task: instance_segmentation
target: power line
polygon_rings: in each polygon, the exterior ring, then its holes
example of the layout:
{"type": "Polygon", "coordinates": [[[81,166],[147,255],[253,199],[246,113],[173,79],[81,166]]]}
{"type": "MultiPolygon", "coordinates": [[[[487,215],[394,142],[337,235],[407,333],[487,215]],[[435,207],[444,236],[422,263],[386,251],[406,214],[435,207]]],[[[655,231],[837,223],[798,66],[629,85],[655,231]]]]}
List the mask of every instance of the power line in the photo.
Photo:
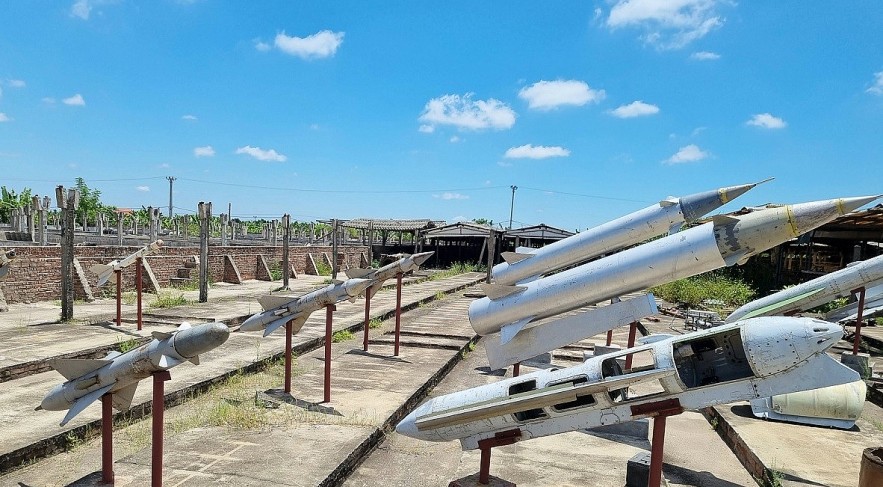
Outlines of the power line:
{"type": "Polygon", "coordinates": [[[567,192],[544,189],[535,188],[519,186],[518,189],[523,189],[540,192],[573,196],[577,196],[598,199],[617,201],[640,203],[651,203],[646,200],[637,200],[633,199],[612,197],[597,195],[586,194],[567,192]]]}
{"type": "Polygon", "coordinates": [[[286,191],[314,193],[330,193],[361,194],[390,194],[413,193],[430,193],[458,191],[479,191],[506,188],[506,186],[489,186],[466,188],[433,189],[421,190],[329,190],[302,188],[286,187],[278,187],[251,185],[200,180],[185,178],[177,178],[180,180],[207,184],[254,189],[286,191]]]}

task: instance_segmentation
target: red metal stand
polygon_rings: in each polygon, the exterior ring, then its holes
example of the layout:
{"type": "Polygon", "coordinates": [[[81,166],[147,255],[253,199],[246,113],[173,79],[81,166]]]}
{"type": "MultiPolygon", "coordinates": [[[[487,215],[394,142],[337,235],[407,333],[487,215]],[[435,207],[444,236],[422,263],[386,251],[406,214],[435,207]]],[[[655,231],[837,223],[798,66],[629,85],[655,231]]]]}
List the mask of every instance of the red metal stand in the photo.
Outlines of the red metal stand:
{"type": "Polygon", "coordinates": [[[365,296],[365,303],[364,326],[363,350],[368,351],[369,334],[370,320],[370,290],[367,290],[365,296]]]}
{"type": "Polygon", "coordinates": [[[151,487],[162,487],[163,457],[164,396],[164,382],[171,379],[170,373],[166,371],[152,373],[153,379],[152,424],[152,448],[151,471],[151,487]]]}
{"type": "Polygon", "coordinates": [[[137,301],[137,329],[138,331],[142,330],[142,258],[137,258],[135,263],[136,269],[136,279],[137,301]]]}
{"type": "Polygon", "coordinates": [[[612,329],[607,331],[606,340],[606,346],[608,346],[609,347],[612,343],[613,334],[613,330],[612,329]]]}
{"type": "Polygon", "coordinates": [[[121,270],[115,270],[116,280],[116,322],[117,326],[121,326],[121,289],[122,285],[121,274],[121,270]]]}
{"type": "Polygon", "coordinates": [[[399,356],[400,344],[401,311],[401,300],[402,280],[403,274],[399,272],[396,276],[397,282],[396,310],[395,313],[395,333],[394,356],[399,356]]]}
{"type": "Polygon", "coordinates": [[[325,342],[324,385],[324,402],[328,404],[331,400],[331,363],[332,359],[331,355],[332,331],[333,313],[336,309],[336,305],[328,305],[326,308],[326,325],[325,342]]]}
{"type": "Polygon", "coordinates": [[[112,422],[113,418],[112,407],[112,394],[106,394],[101,397],[102,409],[101,431],[102,437],[102,483],[112,485],[114,484],[112,430],[112,422]]]}
{"type": "MultiPolygon", "coordinates": [[[[636,337],[637,326],[636,322],[631,322],[630,327],[627,348],[631,348],[634,346],[636,337]]],[[[625,369],[632,369],[632,354],[626,355],[625,364],[625,369]]]]}
{"type": "Polygon", "coordinates": [[[485,485],[489,484],[489,472],[490,466],[491,448],[499,446],[503,446],[513,444],[520,440],[521,434],[519,428],[498,433],[494,437],[479,441],[478,443],[481,455],[480,460],[479,483],[485,485]]]}
{"type": "Polygon", "coordinates": [[[668,416],[680,414],[684,411],[680,404],[678,399],[668,399],[640,405],[631,406],[632,416],[646,416],[653,417],[653,431],[651,447],[651,460],[649,470],[648,487],[660,487],[662,474],[664,443],[666,420],[668,416]]]}
{"type": "Polygon", "coordinates": [[[284,392],[289,393],[291,392],[291,378],[292,356],[292,320],[286,323],[285,331],[286,329],[285,359],[284,382],[284,392]]]}
{"type": "Polygon", "coordinates": [[[859,346],[861,339],[861,329],[863,317],[863,311],[865,299],[865,286],[851,292],[855,293],[859,293],[858,307],[855,328],[855,334],[853,346],[853,355],[857,355],[859,352],[859,346]]]}
{"type": "Polygon", "coordinates": [[[513,377],[518,377],[520,374],[520,362],[513,364],[513,377]]]}

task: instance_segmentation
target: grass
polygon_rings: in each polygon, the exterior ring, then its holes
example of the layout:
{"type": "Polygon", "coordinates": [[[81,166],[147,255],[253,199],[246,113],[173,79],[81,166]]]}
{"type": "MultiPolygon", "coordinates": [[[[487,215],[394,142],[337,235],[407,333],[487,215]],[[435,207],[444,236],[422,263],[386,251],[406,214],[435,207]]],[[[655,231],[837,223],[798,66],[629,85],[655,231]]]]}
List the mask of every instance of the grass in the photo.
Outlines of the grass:
{"type": "Polygon", "coordinates": [[[150,303],[149,306],[155,308],[170,308],[188,304],[189,302],[182,293],[177,293],[170,292],[166,293],[160,293],[157,297],[157,299],[150,303]]]}
{"type": "Polygon", "coordinates": [[[380,328],[382,325],[382,321],[378,318],[372,318],[369,322],[369,329],[373,329],[380,328]]]}
{"type": "Polygon", "coordinates": [[[324,261],[320,260],[315,262],[317,273],[317,275],[322,276],[330,276],[332,273],[332,267],[324,261]]]}
{"type": "Polygon", "coordinates": [[[282,280],[283,276],[282,267],[281,263],[274,262],[273,264],[269,266],[270,277],[272,281],[282,280]]]}
{"type": "Polygon", "coordinates": [[[134,338],[131,338],[126,340],[118,342],[118,348],[121,353],[126,353],[132,350],[138,346],[138,344],[134,338]]]}
{"type": "Polygon", "coordinates": [[[347,341],[354,338],[354,334],[348,330],[340,330],[332,333],[332,343],[338,343],[342,342],[347,341]]]}
{"type": "Polygon", "coordinates": [[[447,269],[435,273],[430,276],[430,280],[439,280],[443,279],[468,272],[479,272],[482,266],[472,263],[456,262],[447,269]]]}
{"type": "Polygon", "coordinates": [[[650,289],[653,294],[669,302],[693,308],[699,307],[708,302],[714,303],[706,306],[716,311],[720,311],[724,308],[733,308],[743,305],[753,298],[755,292],[749,285],[742,281],[717,272],[713,272],[679,280],[654,287],[650,289]]]}

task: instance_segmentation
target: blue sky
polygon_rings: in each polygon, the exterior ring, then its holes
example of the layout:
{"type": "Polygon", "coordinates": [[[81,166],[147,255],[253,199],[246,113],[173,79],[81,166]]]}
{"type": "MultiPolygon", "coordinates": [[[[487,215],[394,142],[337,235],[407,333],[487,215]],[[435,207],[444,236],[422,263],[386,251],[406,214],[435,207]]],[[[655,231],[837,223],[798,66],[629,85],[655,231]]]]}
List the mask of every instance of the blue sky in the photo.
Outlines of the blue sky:
{"type": "Polygon", "coordinates": [[[104,202],[122,207],[168,206],[168,176],[174,176],[175,213],[194,213],[198,201],[213,201],[216,215],[232,203],[234,217],[277,217],[286,211],[298,220],[336,218],[486,218],[508,224],[511,185],[516,185],[514,225],[544,223],[573,230],[591,227],[664,198],[775,177],[725,208],[883,193],[883,1],[817,3],[692,0],[449,2],[268,2],[81,0],[64,2],[32,0],[0,3],[0,184],[46,194],[79,176],[103,193],[104,202]]]}

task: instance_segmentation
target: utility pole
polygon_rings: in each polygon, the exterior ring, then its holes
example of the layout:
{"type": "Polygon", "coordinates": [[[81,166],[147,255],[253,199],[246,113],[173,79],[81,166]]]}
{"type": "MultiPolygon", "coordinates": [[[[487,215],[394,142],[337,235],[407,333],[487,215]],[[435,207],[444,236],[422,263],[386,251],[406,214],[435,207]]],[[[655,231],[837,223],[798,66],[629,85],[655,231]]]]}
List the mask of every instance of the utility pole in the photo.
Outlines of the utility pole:
{"type": "Polygon", "coordinates": [[[513,221],[514,203],[515,191],[519,188],[515,185],[511,185],[513,186],[510,186],[512,193],[511,197],[510,210],[510,218],[509,225],[508,229],[511,230],[512,228],[513,221]]]}
{"type": "Polygon", "coordinates": [[[74,288],[73,281],[74,237],[74,225],[75,215],[79,205],[79,190],[72,188],[65,191],[64,186],[57,186],[56,193],[57,205],[61,210],[63,222],[61,230],[61,250],[62,300],[61,321],[65,322],[70,321],[73,317],[74,288]]]}
{"type": "Polygon", "coordinates": [[[200,221],[200,251],[199,274],[199,302],[207,302],[208,294],[208,279],[209,275],[208,254],[210,231],[210,226],[212,207],[212,202],[200,202],[198,206],[198,214],[200,221]]]}
{"type": "Polygon", "coordinates": [[[176,179],[176,177],[170,176],[165,177],[170,182],[169,193],[169,210],[168,217],[171,219],[173,215],[173,197],[172,195],[173,183],[176,179]]]}

